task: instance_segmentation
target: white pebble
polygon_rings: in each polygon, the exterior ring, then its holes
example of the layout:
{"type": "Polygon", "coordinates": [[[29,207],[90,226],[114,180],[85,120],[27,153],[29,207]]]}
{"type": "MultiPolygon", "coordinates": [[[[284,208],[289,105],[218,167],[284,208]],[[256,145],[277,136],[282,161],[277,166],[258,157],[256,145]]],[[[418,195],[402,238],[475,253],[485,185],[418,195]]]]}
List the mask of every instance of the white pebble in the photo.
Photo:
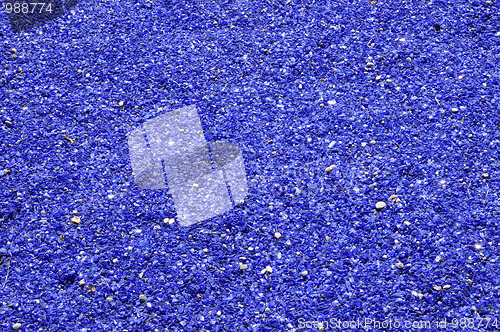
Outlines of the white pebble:
{"type": "Polygon", "coordinates": [[[248,269],[248,265],[246,264],[241,264],[240,266],[240,270],[247,270],[248,269]]]}
{"type": "Polygon", "coordinates": [[[459,109],[457,108],[452,108],[452,112],[454,113],[458,113],[459,109]]]}
{"type": "Polygon", "coordinates": [[[382,77],[383,76],[379,75],[376,77],[376,80],[380,80],[382,77]]]}
{"type": "Polygon", "coordinates": [[[384,208],[386,207],[386,203],[382,201],[378,202],[377,202],[375,207],[377,208],[375,209],[379,209],[379,210],[384,208]]]}
{"type": "Polygon", "coordinates": [[[144,302],[147,301],[147,296],[143,294],[142,293],[139,297],[139,301],[140,300],[144,302]]]}
{"type": "Polygon", "coordinates": [[[334,100],[329,100],[327,103],[330,105],[335,105],[336,103],[336,101],[334,100]]]}
{"type": "Polygon", "coordinates": [[[123,100],[122,102],[121,100],[118,104],[119,106],[123,106],[124,104],[123,100]]]}
{"type": "Polygon", "coordinates": [[[328,166],[325,170],[325,172],[331,172],[335,167],[336,169],[336,165],[332,165],[328,166]]]}
{"type": "Polygon", "coordinates": [[[362,142],[361,145],[363,147],[364,147],[368,144],[366,142],[362,142]]]}
{"type": "Polygon", "coordinates": [[[369,67],[369,68],[374,66],[374,63],[370,62],[369,62],[365,65],[368,67],[369,67]]]}
{"type": "Polygon", "coordinates": [[[274,236],[278,239],[281,237],[281,233],[277,232],[275,232],[274,236]]]}
{"type": "Polygon", "coordinates": [[[175,219],[173,218],[166,218],[162,221],[165,223],[169,223],[167,224],[171,225],[175,223],[175,219]]]}
{"type": "Polygon", "coordinates": [[[12,325],[12,327],[14,330],[18,330],[20,329],[22,325],[20,323],[16,323],[12,325]]]}
{"type": "Polygon", "coordinates": [[[261,273],[262,274],[268,273],[272,273],[272,268],[269,266],[268,266],[262,270],[261,273]]]}
{"type": "Polygon", "coordinates": [[[79,281],[79,286],[84,286],[85,284],[85,280],[83,279],[79,281]]]}
{"type": "Polygon", "coordinates": [[[308,272],[309,271],[305,270],[301,272],[301,275],[305,277],[306,275],[307,277],[308,272]]]}
{"type": "Polygon", "coordinates": [[[108,197],[108,199],[113,199],[115,196],[112,194],[110,194],[106,197],[108,197]]]}
{"type": "Polygon", "coordinates": [[[370,143],[370,144],[375,145],[376,143],[376,141],[375,140],[371,140],[370,143]]]}
{"type": "Polygon", "coordinates": [[[250,251],[253,251],[255,249],[252,247],[248,247],[249,252],[250,251]]]}
{"type": "Polygon", "coordinates": [[[112,302],[113,300],[113,298],[108,296],[107,298],[106,296],[106,300],[109,302],[112,302]]]}
{"type": "Polygon", "coordinates": [[[81,221],[80,217],[76,216],[73,216],[72,221],[71,219],[72,223],[76,224],[80,224],[81,222],[81,221]]]}
{"type": "Polygon", "coordinates": [[[217,313],[217,316],[221,317],[220,316],[222,315],[221,311],[217,311],[216,315],[217,313]]]}

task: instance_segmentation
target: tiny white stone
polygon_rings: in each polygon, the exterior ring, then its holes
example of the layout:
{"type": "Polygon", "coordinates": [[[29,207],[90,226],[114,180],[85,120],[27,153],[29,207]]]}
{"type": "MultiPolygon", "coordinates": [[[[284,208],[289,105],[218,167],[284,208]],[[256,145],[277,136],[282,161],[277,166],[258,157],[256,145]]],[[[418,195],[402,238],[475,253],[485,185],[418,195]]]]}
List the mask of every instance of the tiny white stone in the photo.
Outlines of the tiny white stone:
{"type": "Polygon", "coordinates": [[[20,329],[22,325],[20,323],[16,323],[12,325],[12,327],[14,330],[18,330],[20,329]]]}
{"type": "Polygon", "coordinates": [[[249,252],[250,251],[253,251],[255,249],[252,247],[248,247],[249,252]]]}
{"type": "Polygon", "coordinates": [[[305,270],[301,272],[301,275],[305,277],[306,275],[307,277],[308,272],[309,271],[305,270]]]}
{"type": "Polygon", "coordinates": [[[266,307],[265,311],[266,313],[270,311],[270,308],[266,307]]]}
{"type": "Polygon", "coordinates": [[[278,239],[281,237],[281,233],[277,232],[275,232],[274,236],[278,239]]]}
{"type": "Polygon", "coordinates": [[[118,104],[120,105],[118,106],[123,106],[124,104],[123,100],[122,102],[121,100],[118,104]]]}
{"type": "Polygon", "coordinates": [[[404,221],[404,224],[407,226],[411,225],[410,224],[410,222],[408,221],[404,221]]]}
{"type": "Polygon", "coordinates": [[[108,197],[108,199],[113,199],[115,196],[112,194],[110,194],[106,197],[108,197]]]}
{"type": "Polygon", "coordinates": [[[106,296],[106,300],[109,302],[113,301],[113,298],[108,296],[107,298],[106,296]]]}
{"type": "Polygon", "coordinates": [[[456,113],[460,110],[457,108],[452,108],[452,112],[455,113],[456,113]]]}
{"type": "Polygon", "coordinates": [[[375,145],[376,143],[376,141],[375,140],[371,140],[370,143],[370,144],[375,145]]]}
{"type": "Polygon", "coordinates": [[[209,249],[205,248],[204,247],[203,252],[207,253],[209,251],[207,250],[209,249]]]}
{"type": "Polygon", "coordinates": [[[216,315],[217,313],[217,316],[221,317],[220,316],[222,315],[221,311],[217,311],[216,315]]]}
{"type": "Polygon", "coordinates": [[[266,269],[266,270],[268,273],[272,273],[273,271],[271,266],[267,266],[266,269]]]}
{"type": "Polygon", "coordinates": [[[84,286],[85,284],[85,280],[83,279],[79,281],[79,286],[84,286]]]}
{"type": "Polygon", "coordinates": [[[196,183],[194,183],[193,186],[195,188],[199,188],[199,185],[196,183]]]}
{"type": "Polygon", "coordinates": [[[72,223],[76,224],[80,224],[81,222],[81,221],[80,217],[76,216],[73,216],[72,221],[72,223]]]}
{"type": "Polygon", "coordinates": [[[369,62],[365,65],[368,67],[369,67],[369,68],[374,66],[374,63],[370,62],[369,62]]]}
{"type": "Polygon", "coordinates": [[[248,265],[246,264],[241,264],[240,266],[240,270],[247,270],[248,269],[248,265]]]}
{"type": "Polygon", "coordinates": [[[377,208],[375,209],[379,209],[379,210],[384,208],[386,207],[386,203],[382,201],[378,202],[377,202],[375,207],[377,208]]]}
{"type": "Polygon", "coordinates": [[[143,294],[139,295],[139,300],[143,301],[143,302],[147,301],[147,296],[143,294]]]}
{"type": "Polygon", "coordinates": [[[380,75],[376,76],[376,80],[380,80],[382,77],[383,76],[380,75]]]}
{"type": "Polygon", "coordinates": [[[335,167],[336,169],[336,165],[332,165],[328,166],[325,170],[325,172],[329,172],[333,170],[335,167]]]}
{"type": "MultiPolygon", "coordinates": [[[[84,76],[89,77],[90,77],[90,73],[88,73],[84,76]]],[[[120,104],[120,106],[121,106],[121,105],[120,104]]]]}
{"type": "Polygon", "coordinates": [[[336,103],[336,101],[334,100],[329,100],[327,103],[330,105],[335,105],[336,103]]]}
{"type": "Polygon", "coordinates": [[[363,147],[364,147],[368,144],[366,142],[362,142],[361,145],[363,147]]]}

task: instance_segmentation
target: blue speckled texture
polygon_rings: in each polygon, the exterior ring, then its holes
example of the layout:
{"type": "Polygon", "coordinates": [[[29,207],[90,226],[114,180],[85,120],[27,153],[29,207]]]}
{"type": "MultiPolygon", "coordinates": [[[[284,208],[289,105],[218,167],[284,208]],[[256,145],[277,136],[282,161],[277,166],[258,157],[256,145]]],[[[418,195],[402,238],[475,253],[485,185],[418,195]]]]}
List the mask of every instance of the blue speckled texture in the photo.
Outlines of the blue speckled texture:
{"type": "MultiPolygon", "coordinates": [[[[0,330],[9,331],[19,322],[21,331],[319,331],[343,330],[341,322],[370,319],[380,322],[428,321],[433,327],[398,329],[402,331],[493,330],[500,327],[500,292],[499,118],[500,8],[498,1],[264,1],[82,1],[61,17],[23,32],[14,32],[5,13],[0,20],[0,330]],[[225,140],[241,148],[250,189],[245,203],[226,213],[186,228],[169,221],[176,216],[173,201],[165,190],[139,189],[133,178],[126,136],[148,119],[187,105],[196,105],[207,142],[225,140]],[[435,324],[446,319],[449,327],[439,329],[435,324]],[[374,207],[380,200],[387,204],[382,210],[374,207]]],[[[372,325],[365,326],[371,331],[392,330],[372,325]]]]}

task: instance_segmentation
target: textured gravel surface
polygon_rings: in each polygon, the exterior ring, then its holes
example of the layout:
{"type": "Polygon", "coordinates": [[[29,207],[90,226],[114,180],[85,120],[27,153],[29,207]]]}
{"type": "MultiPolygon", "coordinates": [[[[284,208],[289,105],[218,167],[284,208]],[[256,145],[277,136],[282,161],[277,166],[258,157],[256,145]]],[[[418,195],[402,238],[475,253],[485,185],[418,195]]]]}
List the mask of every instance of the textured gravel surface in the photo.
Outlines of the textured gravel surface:
{"type": "Polygon", "coordinates": [[[105,1],[85,0],[60,17],[32,29],[15,33],[4,12],[0,18],[0,331],[289,331],[348,330],[346,323],[367,319],[369,331],[403,330],[408,331],[488,331],[500,328],[500,166],[499,159],[500,137],[500,6],[498,1],[257,1],[105,1]],[[186,228],[179,225],[172,199],[164,190],[139,190],[133,178],[126,135],[148,119],[187,105],[196,105],[207,141],[227,140],[242,148],[250,190],[245,203],[226,213],[186,228]],[[446,319],[448,328],[435,326],[446,319]]]}

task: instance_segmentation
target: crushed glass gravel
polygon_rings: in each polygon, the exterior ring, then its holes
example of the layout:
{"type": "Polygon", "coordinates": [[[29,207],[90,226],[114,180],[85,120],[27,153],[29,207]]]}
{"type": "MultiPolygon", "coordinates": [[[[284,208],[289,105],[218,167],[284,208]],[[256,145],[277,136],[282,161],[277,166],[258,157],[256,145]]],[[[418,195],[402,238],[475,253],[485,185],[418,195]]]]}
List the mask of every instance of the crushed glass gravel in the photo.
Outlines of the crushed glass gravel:
{"type": "MultiPolygon", "coordinates": [[[[332,2],[172,1],[70,1],[59,17],[21,32],[15,32],[7,14],[1,19],[0,128],[0,330],[42,331],[74,329],[83,332],[98,330],[135,331],[277,331],[298,329],[301,321],[346,321],[361,318],[439,321],[444,311],[450,318],[499,317],[500,281],[498,273],[499,115],[495,108],[499,102],[499,22],[494,1],[457,1],[444,6],[439,2],[371,1],[341,4],[332,2]],[[196,105],[207,142],[228,141],[241,148],[249,191],[247,197],[228,212],[184,228],[169,189],[140,189],[135,180],[147,174],[132,174],[127,135],[149,120],[187,105],[196,105]],[[373,209],[373,204],[385,200],[383,209],[373,209]],[[287,241],[274,236],[277,229],[287,241]]],[[[234,189],[227,185],[228,200],[236,204],[234,189]]],[[[197,188],[187,183],[185,190],[202,190],[202,181],[196,181],[197,188]]],[[[158,166],[166,173],[167,159],[158,166]]],[[[155,141],[147,135],[146,147],[155,141]]]]}

